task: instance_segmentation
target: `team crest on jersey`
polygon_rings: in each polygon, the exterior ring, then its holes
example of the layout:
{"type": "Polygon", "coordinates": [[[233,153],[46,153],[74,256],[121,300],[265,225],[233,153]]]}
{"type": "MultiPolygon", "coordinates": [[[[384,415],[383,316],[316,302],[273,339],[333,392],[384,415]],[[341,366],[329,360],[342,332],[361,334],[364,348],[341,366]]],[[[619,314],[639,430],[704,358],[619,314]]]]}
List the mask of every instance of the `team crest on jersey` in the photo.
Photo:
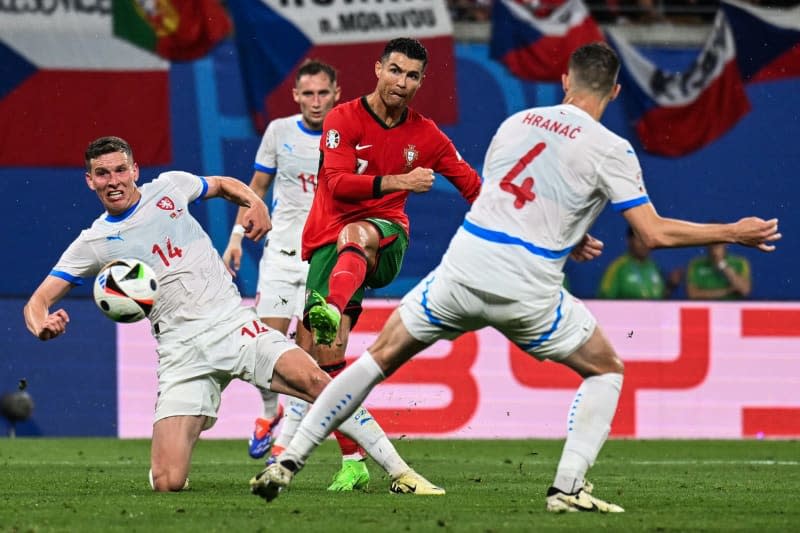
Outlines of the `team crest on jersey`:
{"type": "Polygon", "coordinates": [[[338,147],[340,142],[340,135],[338,131],[333,129],[327,131],[326,136],[326,147],[329,149],[334,149],[338,147]]]}
{"type": "Polygon", "coordinates": [[[406,168],[411,168],[414,162],[418,159],[419,153],[416,149],[415,145],[408,145],[404,150],[404,159],[406,163],[406,168]]]}
{"type": "Polygon", "coordinates": [[[157,207],[163,210],[169,211],[175,209],[175,203],[167,196],[163,196],[156,204],[157,207]]]}

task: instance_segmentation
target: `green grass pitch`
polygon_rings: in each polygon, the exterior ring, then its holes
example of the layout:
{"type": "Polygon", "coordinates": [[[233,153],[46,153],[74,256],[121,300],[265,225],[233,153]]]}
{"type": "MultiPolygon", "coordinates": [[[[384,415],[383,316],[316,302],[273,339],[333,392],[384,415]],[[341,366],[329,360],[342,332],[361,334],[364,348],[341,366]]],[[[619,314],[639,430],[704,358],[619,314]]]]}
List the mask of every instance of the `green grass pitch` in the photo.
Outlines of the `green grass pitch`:
{"type": "Polygon", "coordinates": [[[271,504],[249,494],[247,480],[260,469],[261,463],[247,458],[245,441],[201,441],[195,450],[190,491],[174,494],[155,494],[148,488],[149,442],[140,440],[0,438],[0,531],[27,532],[54,531],[210,531],[316,532],[462,531],[475,532],[589,530],[628,531],[792,531],[800,527],[800,443],[796,441],[654,441],[610,440],[588,478],[595,484],[595,494],[626,507],[626,513],[612,516],[585,512],[554,516],[544,511],[544,494],[552,479],[562,443],[548,440],[504,441],[456,441],[400,440],[396,443],[401,454],[423,475],[448,489],[444,497],[399,496],[388,493],[389,479],[371,462],[372,483],[365,493],[329,493],[324,489],[339,463],[335,442],[326,442],[315,454],[290,488],[271,504]]]}

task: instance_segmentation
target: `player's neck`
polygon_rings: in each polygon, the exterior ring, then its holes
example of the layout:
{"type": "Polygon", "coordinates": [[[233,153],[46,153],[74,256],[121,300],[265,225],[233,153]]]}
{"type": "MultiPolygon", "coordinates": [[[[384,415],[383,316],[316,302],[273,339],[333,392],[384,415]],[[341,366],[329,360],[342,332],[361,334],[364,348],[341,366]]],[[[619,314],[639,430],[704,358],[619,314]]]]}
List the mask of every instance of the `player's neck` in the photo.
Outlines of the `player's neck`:
{"type": "Polygon", "coordinates": [[[572,105],[586,112],[596,120],[599,121],[605,109],[607,102],[603,101],[599,101],[596,97],[577,94],[567,94],[562,103],[572,105]]]}
{"type": "Polygon", "coordinates": [[[388,107],[377,92],[373,92],[366,96],[366,101],[370,109],[376,117],[378,117],[386,126],[391,127],[401,120],[403,116],[407,106],[392,107],[388,107]]]}

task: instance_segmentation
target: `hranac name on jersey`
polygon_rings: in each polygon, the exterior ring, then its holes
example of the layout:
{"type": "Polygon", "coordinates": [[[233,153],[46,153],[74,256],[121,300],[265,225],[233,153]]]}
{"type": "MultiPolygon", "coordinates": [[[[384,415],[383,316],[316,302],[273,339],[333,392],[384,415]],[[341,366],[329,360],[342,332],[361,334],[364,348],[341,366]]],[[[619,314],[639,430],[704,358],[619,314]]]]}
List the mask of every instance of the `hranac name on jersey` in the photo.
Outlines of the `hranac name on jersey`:
{"type": "Polygon", "coordinates": [[[534,113],[526,113],[522,120],[523,124],[527,124],[572,139],[576,139],[581,130],[580,126],[575,127],[569,124],[558,122],[534,113]]]}

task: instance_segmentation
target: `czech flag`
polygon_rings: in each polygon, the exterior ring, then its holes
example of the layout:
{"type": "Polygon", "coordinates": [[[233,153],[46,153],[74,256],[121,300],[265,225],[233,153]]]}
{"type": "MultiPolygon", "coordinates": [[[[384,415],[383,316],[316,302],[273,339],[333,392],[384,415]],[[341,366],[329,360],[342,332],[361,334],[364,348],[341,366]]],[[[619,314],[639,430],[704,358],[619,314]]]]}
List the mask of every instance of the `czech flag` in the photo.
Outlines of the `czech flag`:
{"type": "Polygon", "coordinates": [[[298,108],[292,97],[296,70],[305,58],[315,58],[328,63],[338,70],[343,102],[372,92],[375,87],[374,64],[379,60],[386,43],[393,38],[410,37],[420,40],[429,51],[429,61],[423,85],[411,105],[419,112],[441,124],[454,124],[458,117],[453,46],[452,23],[444,0],[411,0],[384,2],[380,0],[349,2],[325,2],[273,0],[228,0],[227,4],[236,28],[235,35],[249,105],[253,113],[257,129],[262,130],[271,119],[296,113],[298,108]]]}
{"type": "Polygon", "coordinates": [[[513,0],[495,0],[493,5],[490,50],[490,57],[501,62],[515,75],[520,78],[537,81],[560,81],[561,75],[567,72],[568,62],[571,53],[580,46],[593,42],[605,40],[600,28],[589,12],[582,0],[568,0],[545,17],[536,17],[524,3],[513,0]]]}
{"type": "Polygon", "coordinates": [[[683,72],[667,72],[654,65],[613,30],[608,30],[609,40],[619,54],[622,65],[620,77],[624,92],[623,101],[636,120],[635,127],[641,143],[647,151],[664,156],[683,156],[712,142],[733,127],[750,109],[750,103],[745,91],[736,60],[736,49],[731,29],[723,12],[719,11],[704,47],[689,69],[683,72]]]}
{"type": "Polygon", "coordinates": [[[0,166],[83,166],[83,154],[89,142],[102,135],[119,135],[131,143],[138,163],[145,165],[165,164],[171,160],[169,116],[168,62],[113,35],[111,6],[101,7],[95,3],[37,2],[15,10],[6,8],[0,19],[0,166]]]}
{"type": "Polygon", "coordinates": [[[721,6],[731,25],[735,40],[739,67],[745,82],[758,82],[800,76],[800,5],[790,9],[759,7],[735,0],[722,0],[721,6]]]}

